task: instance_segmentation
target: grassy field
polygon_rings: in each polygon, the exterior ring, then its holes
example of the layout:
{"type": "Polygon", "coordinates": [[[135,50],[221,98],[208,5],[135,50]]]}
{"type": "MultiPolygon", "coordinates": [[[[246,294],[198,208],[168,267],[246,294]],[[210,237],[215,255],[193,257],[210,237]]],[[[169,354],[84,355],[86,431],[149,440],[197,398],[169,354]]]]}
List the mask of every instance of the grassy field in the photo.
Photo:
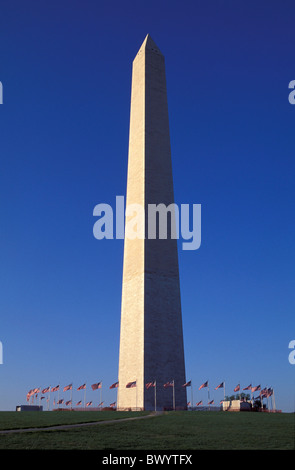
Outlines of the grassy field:
{"type": "Polygon", "coordinates": [[[263,450],[278,449],[294,450],[295,429],[294,414],[238,413],[214,412],[170,412],[148,419],[125,422],[120,422],[120,418],[133,417],[142,413],[98,412],[55,412],[32,413],[0,412],[0,423],[1,429],[9,429],[21,427],[30,427],[80,422],[116,419],[116,423],[54,431],[49,430],[18,434],[0,435],[0,449],[72,449],[155,450],[165,450],[226,449],[230,450],[239,449],[259,449],[263,450]]]}
{"type": "Polygon", "coordinates": [[[46,427],[67,424],[73,424],[117,419],[146,415],[150,412],[125,412],[103,411],[104,412],[96,411],[81,411],[77,412],[63,411],[53,411],[51,412],[0,412],[0,430],[18,429],[36,427],[46,427]]]}

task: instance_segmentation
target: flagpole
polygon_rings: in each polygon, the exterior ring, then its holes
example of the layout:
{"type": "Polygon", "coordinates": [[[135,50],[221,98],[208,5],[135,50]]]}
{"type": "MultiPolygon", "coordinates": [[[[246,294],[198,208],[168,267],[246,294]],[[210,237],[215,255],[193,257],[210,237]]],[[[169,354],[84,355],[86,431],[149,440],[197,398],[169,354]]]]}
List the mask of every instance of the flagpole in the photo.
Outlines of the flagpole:
{"type": "Polygon", "coordinates": [[[272,410],[273,410],[272,402],[271,395],[270,397],[269,393],[267,388],[267,399],[269,411],[272,410]]]}
{"type": "Polygon", "coordinates": [[[175,412],[175,383],[173,378],[173,409],[175,412]]]}
{"type": "Polygon", "coordinates": [[[269,412],[271,408],[272,409],[273,409],[271,395],[270,397],[268,390],[269,390],[268,388],[266,392],[267,394],[267,401],[269,412]]]}
{"type": "Polygon", "coordinates": [[[272,387],[273,404],[273,408],[275,412],[276,410],[275,397],[274,390],[272,387]]]}
{"type": "Polygon", "coordinates": [[[101,403],[100,407],[102,410],[102,383],[101,381],[100,394],[100,403],[101,403]]]}
{"type": "Polygon", "coordinates": [[[70,394],[71,406],[71,410],[72,408],[72,395],[73,387],[73,383],[72,381],[71,396],[70,394]]]}
{"type": "Polygon", "coordinates": [[[155,405],[155,413],[157,411],[156,404],[156,379],[154,383],[155,385],[154,384],[155,391],[154,391],[155,405]]]}
{"type": "Polygon", "coordinates": [[[85,382],[84,396],[84,409],[86,406],[86,384],[85,382]]]}
{"type": "Polygon", "coordinates": [[[191,382],[191,406],[193,412],[193,391],[192,380],[191,382]]]}
{"type": "Polygon", "coordinates": [[[210,410],[210,397],[209,384],[209,380],[208,383],[208,398],[209,412],[210,410]]]}

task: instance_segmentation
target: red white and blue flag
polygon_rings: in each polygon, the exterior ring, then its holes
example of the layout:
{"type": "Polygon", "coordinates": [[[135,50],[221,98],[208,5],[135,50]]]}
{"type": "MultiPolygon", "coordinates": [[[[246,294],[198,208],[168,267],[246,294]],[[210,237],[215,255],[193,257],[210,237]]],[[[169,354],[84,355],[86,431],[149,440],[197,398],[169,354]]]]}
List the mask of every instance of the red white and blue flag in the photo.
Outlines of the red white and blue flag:
{"type": "Polygon", "coordinates": [[[92,384],[91,386],[92,390],[96,390],[100,388],[102,388],[102,382],[98,382],[100,383],[92,384]]]}
{"type": "Polygon", "coordinates": [[[72,384],[69,385],[64,387],[63,391],[66,392],[64,391],[72,390],[72,384]]]}
{"type": "Polygon", "coordinates": [[[243,388],[243,390],[251,390],[252,386],[252,384],[251,384],[247,387],[243,388]]]}
{"type": "Polygon", "coordinates": [[[132,388],[136,387],[136,381],[131,382],[127,383],[126,388],[132,388]]]}
{"type": "Polygon", "coordinates": [[[186,387],[192,386],[191,385],[191,381],[189,381],[187,382],[181,386],[186,387]]]}
{"type": "Polygon", "coordinates": [[[154,382],[150,382],[146,383],[146,389],[148,389],[152,387],[155,387],[156,384],[155,381],[154,382]]]}
{"type": "Polygon", "coordinates": [[[202,384],[199,388],[200,391],[202,388],[208,387],[208,381],[206,381],[206,382],[202,384]]]}
{"type": "Polygon", "coordinates": [[[223,388],[224,386],[224,382],[220,383],[215,389],[216,390],[220,388],[223,388]]]}
{"type": "Polygon", "coordinates": [[[168,382],[164,384],[164,388],[173,387],[174,387],[174,381],[170,381],[172,382],[168,382]]]}
{"type": "Polygon", "coordinates": [[[117,388],[119,387],[119,382],[117,382],[113,383],[110,387],[110,389],[117,388]]]}

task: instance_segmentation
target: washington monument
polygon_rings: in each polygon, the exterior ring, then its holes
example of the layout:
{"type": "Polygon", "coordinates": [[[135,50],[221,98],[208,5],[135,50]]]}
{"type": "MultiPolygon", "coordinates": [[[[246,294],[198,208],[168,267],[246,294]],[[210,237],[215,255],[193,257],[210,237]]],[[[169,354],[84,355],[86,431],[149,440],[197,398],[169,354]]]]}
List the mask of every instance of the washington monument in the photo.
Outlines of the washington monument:
{"type": "MultiPolygon", "coordinates": [[[[146,214],[145,220],[145,237],[131,239],[125,236],[122,293],[120,342],[117,409],[136,409],[157,410],[177,408],[186,408],[185,369],[177,246],[177,240],[168,233],[167,238],[159,237],[148,237],[148,218],[146,214]]],[[[148,34],[133,61],[129,141],[127,188],[126,205],[138,204],[144,207],[147,215],[149,204],[169,206],[174,203],[174,198],[166,84],[164,56],[148,34]]]]}

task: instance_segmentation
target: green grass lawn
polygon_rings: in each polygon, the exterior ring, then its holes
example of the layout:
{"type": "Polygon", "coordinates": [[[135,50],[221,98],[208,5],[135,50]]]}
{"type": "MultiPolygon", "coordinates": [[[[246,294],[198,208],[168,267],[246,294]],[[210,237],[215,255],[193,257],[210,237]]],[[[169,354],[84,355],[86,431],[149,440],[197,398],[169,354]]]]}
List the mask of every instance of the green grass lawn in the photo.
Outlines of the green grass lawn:
{"type": "Polygon", "coordinates": [[[52,426],[66,424],[71,424],[93,422],[103,420],[109,420],[132,417],[150,414],[147,412],[128,412],[100,411],[81,411],[77,412],[65,411],[39,412],[31,412],[0,412],[0,430],[17,429],[21,428],[42,427],[52,426]]]}
{"type": "MultiPolygon", "coordinates": [[[[59,431],[45,431],[6,435],[0,435],[0,449],[70,449],[145,450],[170,450],[221,449],[260,449],[264,450],[275,449],[285,449],[294,450],[294,414],[238,413],[214,412],[170,412],[149,419],[100,425],[59,431]]],[[[73,422],[78,419],[69,415],[77,415],[81,413],[58,412],[34,413],[45,417],[11,417],[14,428],[16,420],[23,419],[29,427],[36,426],[37,421],[44,427],[44,420],[47,415],[47,424],[57,424],[57,418],[60,424],[73,422]],[[51,414],[60,416],[50,416],[51,414]]],[[[80,417],[84,420],[96,421],[99,414],[101,419],[110,419],[110,413],[98,412],[94,415],[90,412],[86,412],[80,417]]],[[[123,417],[123,413],[111,413],[111,418],[123,417]]],[[[4,428],[2,420],[3,413],[0,413],[0,420],[2,429],[4,428]]],[[[131,412],[132,418],[136,414],[131,412]]],[[[25,415],[25,412],[17,414],[25,415]]]]}

